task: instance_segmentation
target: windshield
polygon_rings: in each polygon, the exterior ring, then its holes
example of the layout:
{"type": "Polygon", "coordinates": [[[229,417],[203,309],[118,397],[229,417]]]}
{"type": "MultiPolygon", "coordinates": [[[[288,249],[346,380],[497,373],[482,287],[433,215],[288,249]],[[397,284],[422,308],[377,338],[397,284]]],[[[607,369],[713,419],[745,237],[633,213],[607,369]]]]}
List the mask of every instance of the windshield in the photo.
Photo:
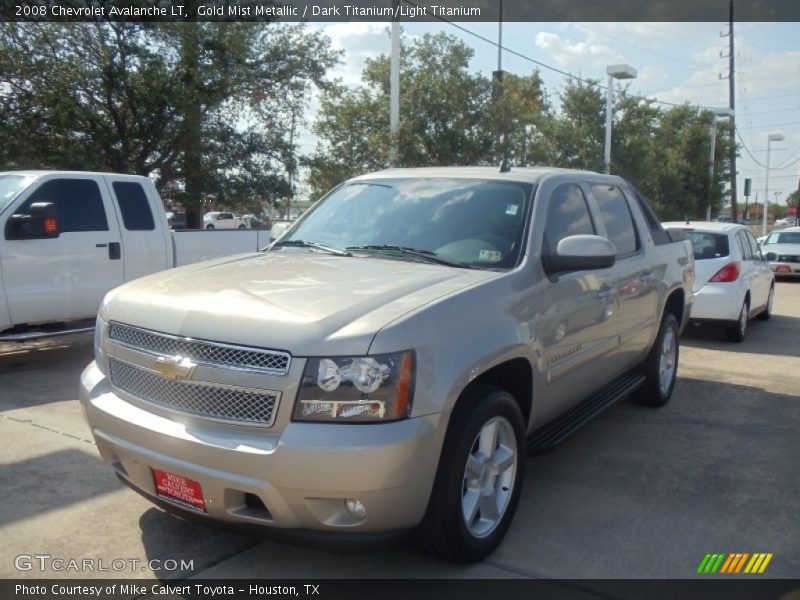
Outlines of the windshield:
{"type": "Polygon", "coordinates": [[[795,232],[774,232],[770,234],[765,243],[765,245],[774,244],[800,244],[800,231],[795,232]]]}
{"type": "MultiPolygon", "coordinates": [[[[301,241],[324,245],[332,248],[358,250],[358,246],[373,246],[363,251],[390,250],[374,246],[396,247],[428,253],[463,265],[480,268],[513,268],[518,262],[524,231],[524,225],[533,188],[532,184],[469,179],[421,178],[357,180],[338,188],[311,210],[282,241],[301,241]]],[[[419,257],[403,255],[411,261],[419,257]]]]}
{"type": "Polygon", "coordinates": [[[729,255],[729,247],[727,234],[719,234],[707,232],[686,232],[688,237],[692,244],[695,260],[702,260],[724,257],[729,255]]]}
{"type": "Polygon", "coordinates": [[[12,175],[0,175],[0,213],[2,213],[18,194],[23,189],[36,179],[32,176],[12,175]]]}

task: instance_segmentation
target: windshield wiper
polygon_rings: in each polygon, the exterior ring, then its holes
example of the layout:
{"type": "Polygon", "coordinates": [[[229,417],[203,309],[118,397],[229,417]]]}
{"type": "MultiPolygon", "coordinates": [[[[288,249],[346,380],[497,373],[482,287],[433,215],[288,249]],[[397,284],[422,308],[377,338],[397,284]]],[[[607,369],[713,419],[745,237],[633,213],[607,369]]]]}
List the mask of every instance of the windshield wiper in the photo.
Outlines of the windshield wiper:
{"type": "Polygon", "coordinates": [[[443,258],[438,255],[433,251],[395,245],[383,244],[366,244],[368,245],[350,246],[346,247],[345,250],[352,251],[372,251],[381,251],[398,252],[403,255],[412,256],[422,259],[428,262],[461,268],[470,268],[468,264],[443,258]]]}
{"type": "Polygon", "coordinates": [[[342,250],[314,242],[290,239],[291,240],[282,240],[275,243],[269,248],[271,249],[283,246],[292,247],[300,247],[311,248],[321,250],[337,256],[352,256],[352,254],[346,250],[342,250]]]}

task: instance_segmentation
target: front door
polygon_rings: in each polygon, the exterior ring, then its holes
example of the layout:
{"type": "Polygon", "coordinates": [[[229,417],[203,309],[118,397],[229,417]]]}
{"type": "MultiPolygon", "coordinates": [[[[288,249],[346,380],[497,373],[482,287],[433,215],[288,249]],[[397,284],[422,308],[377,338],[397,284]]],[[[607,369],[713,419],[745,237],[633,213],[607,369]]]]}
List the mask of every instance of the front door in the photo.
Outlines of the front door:
{"type": "MultiPolygon", "coordinates": [[[[537,331],[542,351],[545,401],[540,409],[546,419],[580,400],[609,381],[614,371],[608,367],[617,345],[617,301],[612,268],[551,275],[544,285],[537,331]]],[[[543,243],[542,255],[553,254],[560,240],[569,236],[583,234],[597,235],[584,191],[577,183],[567,183],[554,188],[549,198],[543,243]]]]}
{"type": "Polygon", "coordinates": [[[36,323],[90,317],[95,315],[105,293],[123,282],[123,271],[119,230],[108,193],[95,178],[75,175],[51,178],[33,186],[32,190],[17,200],[17,206],[6,214],[28,214],[30,205],[36,202],[50,202],[55,205],[60,236],[48,239],[7,239],[3,258],[3,272],[11,324],[36,323]]]}

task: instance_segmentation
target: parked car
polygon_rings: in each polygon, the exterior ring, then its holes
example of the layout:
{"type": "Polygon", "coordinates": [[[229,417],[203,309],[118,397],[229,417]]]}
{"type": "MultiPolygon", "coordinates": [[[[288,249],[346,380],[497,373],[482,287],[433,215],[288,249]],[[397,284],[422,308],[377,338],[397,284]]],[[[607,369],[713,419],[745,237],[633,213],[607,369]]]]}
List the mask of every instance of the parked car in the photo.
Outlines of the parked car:
{"type": "Polygon", "coordinates": [[[102,298],[111,289],[139,277],[175,266],[262,248],[269,243],[267,232],[252,231],[245,235],[230,232],[213,234],[202,231],[170,231],[161,199],[151,181],[144,177],[102,173],[55,171],[20,171],[0,173],[0,227],[4,233],[0,240],[0,341],[24,340],[91,330],[102,298]]]}
{"type": "Polygon", "coordinates": [[[777,219],[774,224],[777,227],[790,227],[797,226],[797,217],[787,217],[785,218],[777,219]]]}
{"type": "Polygon", "coordinates": [[[693,321],[700,322],[706,321],[726,324],[727,340],[740,343],[745,339],[749,318],[756,316],[762,320],[768,320],[771,314],[775,290],[774,276],[758,247],[757,240],[747,227],[737,224],[706,222],[684,223],[663,223],[666,229],[678,229],[686,233],[692,243],[696,265],[694,285],[695,300],[691,316],[693,321]]]}
{"type": "Polygon", "coordinates": [[[208,230],[221,229],[246,229],[247,225],[242,219],[229,212],[212,211],[205,214],[204,217],[204,228],[208,230]]]}
{"type": "Polygon", "coordinates": [[[171,212],[171,211],[166,213],[166,216],[169,227],[174,230],[177,229],[186,229],[187,222],[185,213],[171,212]]]}
{"type": "Polygon", "coordinates": [[[254,215],[243,215],[240,219],[244,224],[246,228],[254,229],[258,229],[263,228],[263,221],[254,215]]]}
{"type": "Polygon", "coordinates": [[[717,222],[726,223],[731,223],[732,221],[732,217],[728,215],[719,215],[716,219],[717,222]]]}
{"type": "Polygon", "coordinates": [[[780,276],[800,276],[800,227],[793,227],[778,231],[774,231],[768,235],[762,244],[761,249],[773,272],[780,276]]]}
{"type": "Polygon", "coordinates": [[[207,263],[144,278],[113,291],[105,299],[96,332],[96,359],[81,375],[81,400],[100,453],[123,481],[169,511],[268,529],[313,530],[323,534],[382,536],[415,529],[431,552],[455,561],[477,561],[495,550],[510,526],[523,483],[526,452],[550,448],[613,402],[632,394],[644,405],[664,406],[676,381],[679,334],[691,311],[694,262],[689,241],[673,242],[642,197],[621,177],[559,169],[460,168],[390,169],[349,180],[320,201],[264,252],[207,263]],[[553,333],[554,319],[564,319],[568,325],[553,333]]]}

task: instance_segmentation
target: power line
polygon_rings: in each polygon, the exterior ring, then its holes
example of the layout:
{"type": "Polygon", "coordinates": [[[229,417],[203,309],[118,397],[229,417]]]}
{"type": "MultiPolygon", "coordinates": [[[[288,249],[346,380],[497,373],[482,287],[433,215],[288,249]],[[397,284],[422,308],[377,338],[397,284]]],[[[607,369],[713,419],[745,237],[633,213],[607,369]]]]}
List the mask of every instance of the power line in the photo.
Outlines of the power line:
{"type": "MultiPolygon", "coordinates": [[[[539,61],[522,53],[504,46],[493,40],[466,28],[441,16],[433,15],[436,19],[464,32],[508,53],[530,62],[548,70],[558,73],[566,77],[585,84],[594,86],[606,91],[608,87],[601,84],[594,80],[581,77],[539,61]]],[[[660,100],[642,95],[642,98],[657,104],[672,106],[683,106],[687,103],[677,103],[660,100]]],[[[411,0],[402,0],[406,3],[419,8],[417,4],[411,0]]]]}

